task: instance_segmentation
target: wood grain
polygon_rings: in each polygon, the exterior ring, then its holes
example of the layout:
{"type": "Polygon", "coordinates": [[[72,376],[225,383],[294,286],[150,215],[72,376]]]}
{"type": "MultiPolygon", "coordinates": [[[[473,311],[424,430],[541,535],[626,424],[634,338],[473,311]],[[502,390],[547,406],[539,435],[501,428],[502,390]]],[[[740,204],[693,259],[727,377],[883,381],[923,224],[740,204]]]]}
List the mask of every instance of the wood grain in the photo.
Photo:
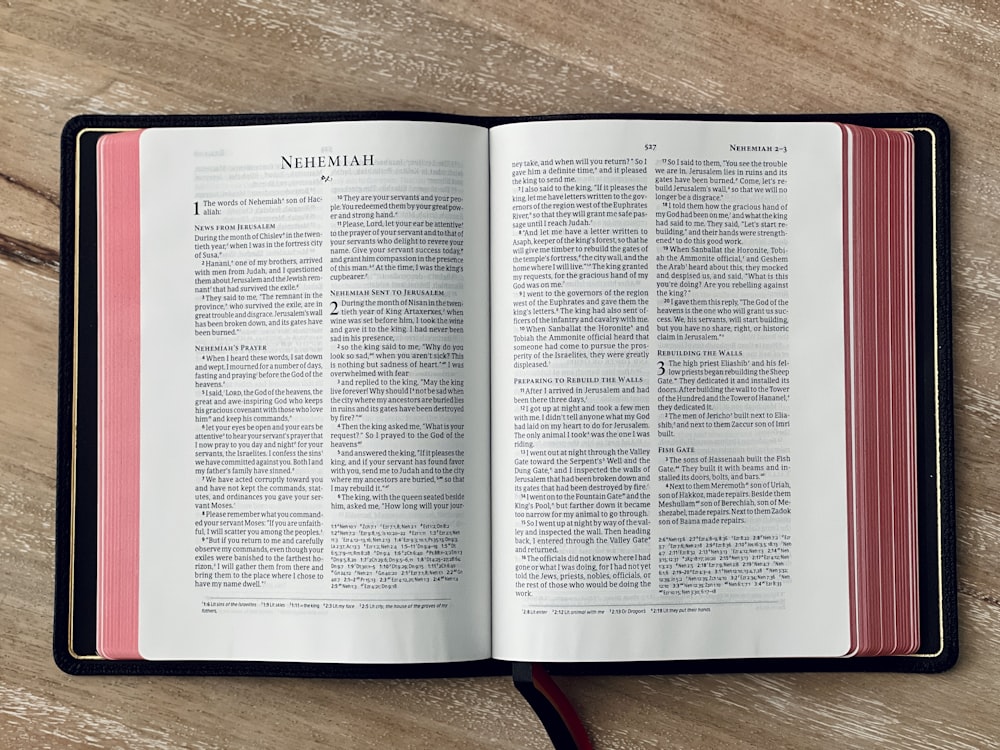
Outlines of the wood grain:
{"type": "Polygon", "coordinates": [[[953,261],[962,659],[944,676],[813,674],[586,677],[561,679],[600,748],[715,747],[1000,748],[1000,472],[1000,152],[995,131],[1000,108],[1000,8],[988,0],[874,0],[835,2],[644,2],[427,0],[409,3],[246,0],[242,2],[14,2],[0,4],[0,463],[0,747],[87,748],[458,747],[545,748],[548,742],[507,679],[379,681],[177,678],[71,678],[56,670],[50,655],[54,514],[59,133],[67,118],[83,112],[223,112],[365,109],[416,109],[478,114],[521,114],[593,111],[740,112],[936,111],[948,119],[953,131],[953,261]]]}

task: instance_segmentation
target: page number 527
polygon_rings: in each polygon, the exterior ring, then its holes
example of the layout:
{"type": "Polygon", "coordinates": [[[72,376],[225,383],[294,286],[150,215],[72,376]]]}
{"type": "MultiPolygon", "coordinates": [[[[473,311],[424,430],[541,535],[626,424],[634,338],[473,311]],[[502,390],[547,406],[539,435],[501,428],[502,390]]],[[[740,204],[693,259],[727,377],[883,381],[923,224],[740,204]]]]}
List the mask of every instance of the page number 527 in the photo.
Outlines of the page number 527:
{"type": "Polygon", "coordinates": [[[653,143],[646,143],[644,147],[646,151],[651,151],[656,150],[657,144],[653,143]]]}

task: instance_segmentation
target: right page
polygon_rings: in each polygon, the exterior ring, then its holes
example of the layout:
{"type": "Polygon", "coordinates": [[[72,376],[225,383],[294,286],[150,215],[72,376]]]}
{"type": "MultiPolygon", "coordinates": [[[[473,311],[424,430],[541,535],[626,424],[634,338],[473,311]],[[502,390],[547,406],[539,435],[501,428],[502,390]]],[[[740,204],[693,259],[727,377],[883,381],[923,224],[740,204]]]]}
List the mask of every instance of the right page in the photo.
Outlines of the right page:
{"type": "Polygon", "coordinates": [[[556,120],[504,125],[491,130],[494,657],[522,661],[616,661],[846,655],[852,649],[846,442],[843,135],[837,124],[613,120],[556,120]]]}

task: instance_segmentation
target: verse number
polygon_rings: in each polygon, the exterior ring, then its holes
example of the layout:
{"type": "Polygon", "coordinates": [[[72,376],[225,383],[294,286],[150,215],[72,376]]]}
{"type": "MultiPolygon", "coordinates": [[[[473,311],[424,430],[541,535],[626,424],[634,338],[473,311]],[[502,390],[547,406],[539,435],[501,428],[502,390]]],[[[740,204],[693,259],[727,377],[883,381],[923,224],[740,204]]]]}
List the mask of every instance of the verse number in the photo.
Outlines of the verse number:
{"type": "Polygon", "coordinates": [[[657,144],[653,143],[647,143],[644,147],[646,151],[652,151],[656,150],[657,146],[657,144]]]}

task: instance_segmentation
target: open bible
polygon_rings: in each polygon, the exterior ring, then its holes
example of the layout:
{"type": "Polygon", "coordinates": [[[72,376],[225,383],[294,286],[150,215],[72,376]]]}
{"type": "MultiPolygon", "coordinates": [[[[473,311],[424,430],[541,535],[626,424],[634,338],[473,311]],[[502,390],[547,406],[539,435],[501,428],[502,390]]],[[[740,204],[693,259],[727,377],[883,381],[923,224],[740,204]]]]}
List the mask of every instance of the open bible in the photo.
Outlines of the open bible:
{"type": "Polygon", "coordinates": [[[947,129],[938,117],[921,115],[790,118],[588,117],[500,120],[397,113],[196,118],[77,118],[64,134],[64,253],[56,657],[70,671],[226,672],[288,674],[474,674],[501,670],[503,661],[557,662],[570,669],[943,669],[955,660],[947,228],[947,129]]]}

